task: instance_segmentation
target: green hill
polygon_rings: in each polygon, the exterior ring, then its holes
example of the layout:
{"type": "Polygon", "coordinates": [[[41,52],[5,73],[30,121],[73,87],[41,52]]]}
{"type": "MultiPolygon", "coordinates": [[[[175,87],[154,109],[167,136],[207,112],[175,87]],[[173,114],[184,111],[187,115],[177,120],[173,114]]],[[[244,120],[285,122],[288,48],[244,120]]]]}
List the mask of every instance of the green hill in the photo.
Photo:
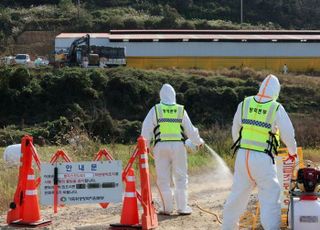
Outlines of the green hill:
{"type": "Polygon", "coordinates": [[[147,1],[139,0],[110,0],[106,1],[94,0],[83,0],[79,1],[63,0],[38,0],[23,1],[21,0],[4,0],[0,2],[0,53],[4,51],[8,44],[13,44],[22,32],[27,31],[81,32],[105,32],[111,29],[233,29],[315,29],[319,28],[319,19],[320,5],[315,1],[305,0],[275,1],[253,0],[249,2],[244,2],[244,23],[240,25],[240,1],[222,0],[175,0],[171,1],[165,0],[151,0],[147,1]]]}
{"type": "MultiPolygon", "coordinates": [[[[171,11],[186,19],[196,19],[215,20],[219,19],[227,21],[239,22],[240,18],[240,1],[228,0],[150,0],[146,1],[142,0],[110,0],[106,1],[96,0],[44,0],[31,0],[27,1],[17,0],[4,0],[0,3],[5,7],[29,7],[47,5],[71,5],[80,3],[81,8],[86,9],[91,12],[95,12],[102,9],[109,9],[115,7],[120,7],[124,9],[132,8],[136,10],[150,15],[161,16],[167,12],[164,11],[171,9],[171,11]]],[[[265,24],[271,22],[279,25],[285,28],[317,28],[319,25],[317,18],[320,12],[319,0],[292,0],[288,1],[266,0],[252,0],[250,1],[243,1],[244,18],[246,22],[253,24],[261,23],[265,24]]]]}

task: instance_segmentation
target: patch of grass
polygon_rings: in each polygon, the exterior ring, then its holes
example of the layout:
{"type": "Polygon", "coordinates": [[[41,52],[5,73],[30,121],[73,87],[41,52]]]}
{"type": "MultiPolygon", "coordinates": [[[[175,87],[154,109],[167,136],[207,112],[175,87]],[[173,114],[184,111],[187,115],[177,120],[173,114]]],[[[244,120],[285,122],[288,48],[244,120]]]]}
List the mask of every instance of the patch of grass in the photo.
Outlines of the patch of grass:
{"type": "Polygon", "coordinates": [[[18,170],[16,167],[12,168],[13,167],[8,168],[3,161],[1,156],[0,163],[0,211],[4,211],[8,209],[9,205],[12,201],[17,184],[18,170]]]}
{"type": "Polygon", "coordinates": [[[318,115],[318,113],[312,113],[310,114],[291,114],[291,118],[296,132],[296,139],[298,143],[298,145],[303,147],[306,148],[316,149],[320,147],[320,140],[319,129],[317,125],[314,124],[320,124],[320,119],[318,115]]]}
{"type": "Polygon", "coordinates": [[[320,149],[315,149],[309,148],[311,149],[303,149],[304,159],[310,160],[315,163],[319,164],[320,162],[320,149]]]}

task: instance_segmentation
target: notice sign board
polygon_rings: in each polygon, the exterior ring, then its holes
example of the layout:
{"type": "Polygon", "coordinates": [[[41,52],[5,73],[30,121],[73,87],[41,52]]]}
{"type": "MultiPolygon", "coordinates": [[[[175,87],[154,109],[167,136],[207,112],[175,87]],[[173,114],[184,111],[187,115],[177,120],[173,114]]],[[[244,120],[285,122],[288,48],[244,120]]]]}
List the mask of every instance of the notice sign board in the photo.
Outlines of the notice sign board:
{"type": "Polygon", "coordinates": [[[58,180],[58,204],[72,204],[95,203],[104,203],[108,202],[117,203],[122,201],[122,177],[121,179],[122,168],[121,161],[115,160],[110,161],[77,162],[57,163],[50,164],[50,163],[41,164],[41,182],[40,189],[41,199],[41,204],[46,205],[53,205],[54,201],[54,189],[55,167],[58,180]]]}

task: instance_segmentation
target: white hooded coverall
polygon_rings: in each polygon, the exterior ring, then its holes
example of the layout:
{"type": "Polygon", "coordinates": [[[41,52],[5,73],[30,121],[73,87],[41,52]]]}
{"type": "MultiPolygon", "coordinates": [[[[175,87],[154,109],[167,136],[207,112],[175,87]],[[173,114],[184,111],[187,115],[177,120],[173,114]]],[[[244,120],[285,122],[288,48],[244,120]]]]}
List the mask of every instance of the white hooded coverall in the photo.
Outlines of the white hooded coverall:
{"type": "MultiPolygon", "coordinates": [[[[159,187],[163,201],[162,211],[168,214],[173,211],[173,195],[171,189],[171,179],[173,174],[175,188],[174,192],[176,201],[177,209],[178,213],[191,213],[191,208],[187,205],[188,201],[187,188],[188,183],[187,164],[187,154],[185,146],[182,141],[170,141],[168,142],[159,142],[155,145],[153,150],[154,154],[157,177],[157,183],[159,187]]],[[[146,139],[149,146],[151,141],[154,139],[154,135],[153,131],[157,123],[155,108],[154,106],[147,115],[142,125],[142,136],[146,139]]],[[[185,110],[182,122],[185,135],[191,140],[194,145],[201,145],[203,142],[199,135],[198,129],[193,126],[185,110]]],[[[176,94],[174,88],[168,84],[164,84],[160,91],[160,102],[167,105],[172,105],[176,104],[176,94]]]]}
{"type": "MultiPolygon", "coordinates": [[[[277,176],[276,167],[272,162],[271,157],[264,153],[256,151],[243,149],[240,148],[237,152],[233,183],[231,192],[225,204],[223,212],[223,230],[231,230],[238,229],[238,222],[241,215],[245,211],[249,198],[250,193],[256,183],[258,190],[258,196],[260,204],[261,214],[260,216],[262,225],[265,230],[276,230],[280,228],[280,187],[277,176]]],[[[287,147],[291,156],[297,153],[294,129],[288,115],[281,104],[276,113],[275,121],[272,125],[272,130],[275,134],[278,129],[280,132],[280,138],[287,147]]],[[[280,84],[276,76],[272,75],[268,75],[261,84],[259,92],[255,97],[256,101],[263,103],[278,98],[280,90],[280,84]]],[[[241,116],[242,108],[242,101],[238,107],[233,120],[232,135],[234,143],[238,139],[240,130],[242,126],[241,116]]]]}
{"type": "Polygon", "coordinates": [[[5,150],[4,151],[3,158],[6,163],[11,166],[15,165],[19,165],[20,163],[20,159],[22,154],[21,153],[21,144],[13,144],[15,145],[11,145],[7,146],[5,150]]]}

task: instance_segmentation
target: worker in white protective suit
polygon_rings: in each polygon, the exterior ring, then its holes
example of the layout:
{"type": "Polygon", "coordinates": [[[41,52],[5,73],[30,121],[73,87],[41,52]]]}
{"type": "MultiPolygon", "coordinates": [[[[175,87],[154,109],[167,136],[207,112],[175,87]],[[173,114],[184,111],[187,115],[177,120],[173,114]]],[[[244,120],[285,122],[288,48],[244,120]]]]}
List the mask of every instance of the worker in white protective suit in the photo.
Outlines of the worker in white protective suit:
{"type": "Polygon", "coordinates": [[[21,153],[21,144],[16,144],[12,145],[9,145],[9,146],[5,148],[3,155],[3,159],[7,164],[9,166],[19,165],[20,163],[20,159],[22,154],[21,153]]]}
{"type": "Polygon", "coordinates": [[[171,188],[171,173],[172,171],[175,187],[174,191],[177,208],[177,212],[182,215],[187,215],[191,214],[192,210],[188,205],[188,200],[187,187],[188,183],[187,162],[187,154],[184,142],[188,137],[194,145],[199,146],[205,143],[199,135],[198,129],[193,126],[183,106],[176,104],[176,94],[174,88],[168,84],[164,84],[160,91],[160,103],[156,105],[150,110],[145,119],[142,126],[142,136],[146,139],[149,146],[151,142],[154,142],[154,150],[153,148],[157,177],[157,181],[162,199],[163,206],[159,213],[159,214],[170,215],[173,211],[173,194],[171,188]]]}
{"type": "Polygon", "coordinates": [[[241,215],[245,210],[248,202],[250,193],[254,186],[257,185],[261,212],[260,216],[262,225],[265,230],[276,230],[280,228],[280,187],[274,162],[273,156],[279,144],[279,136],[288,149],[289,153],[288,159],[293,161],[296,157],[297,148],[295,138],[294,129],[290,120],[283,106],[276,101],[279,95],[280,89],[280,84],[276,76],[272,75],[268,75],[261,84],[259,92],[256,96],[247,97],[239,104],[233,120],[232,135],[237,151],[233,183],[231,192],[225,204],[223,212],[223,230],[231,230],[238,229],[238,222],[241,215]]]}

